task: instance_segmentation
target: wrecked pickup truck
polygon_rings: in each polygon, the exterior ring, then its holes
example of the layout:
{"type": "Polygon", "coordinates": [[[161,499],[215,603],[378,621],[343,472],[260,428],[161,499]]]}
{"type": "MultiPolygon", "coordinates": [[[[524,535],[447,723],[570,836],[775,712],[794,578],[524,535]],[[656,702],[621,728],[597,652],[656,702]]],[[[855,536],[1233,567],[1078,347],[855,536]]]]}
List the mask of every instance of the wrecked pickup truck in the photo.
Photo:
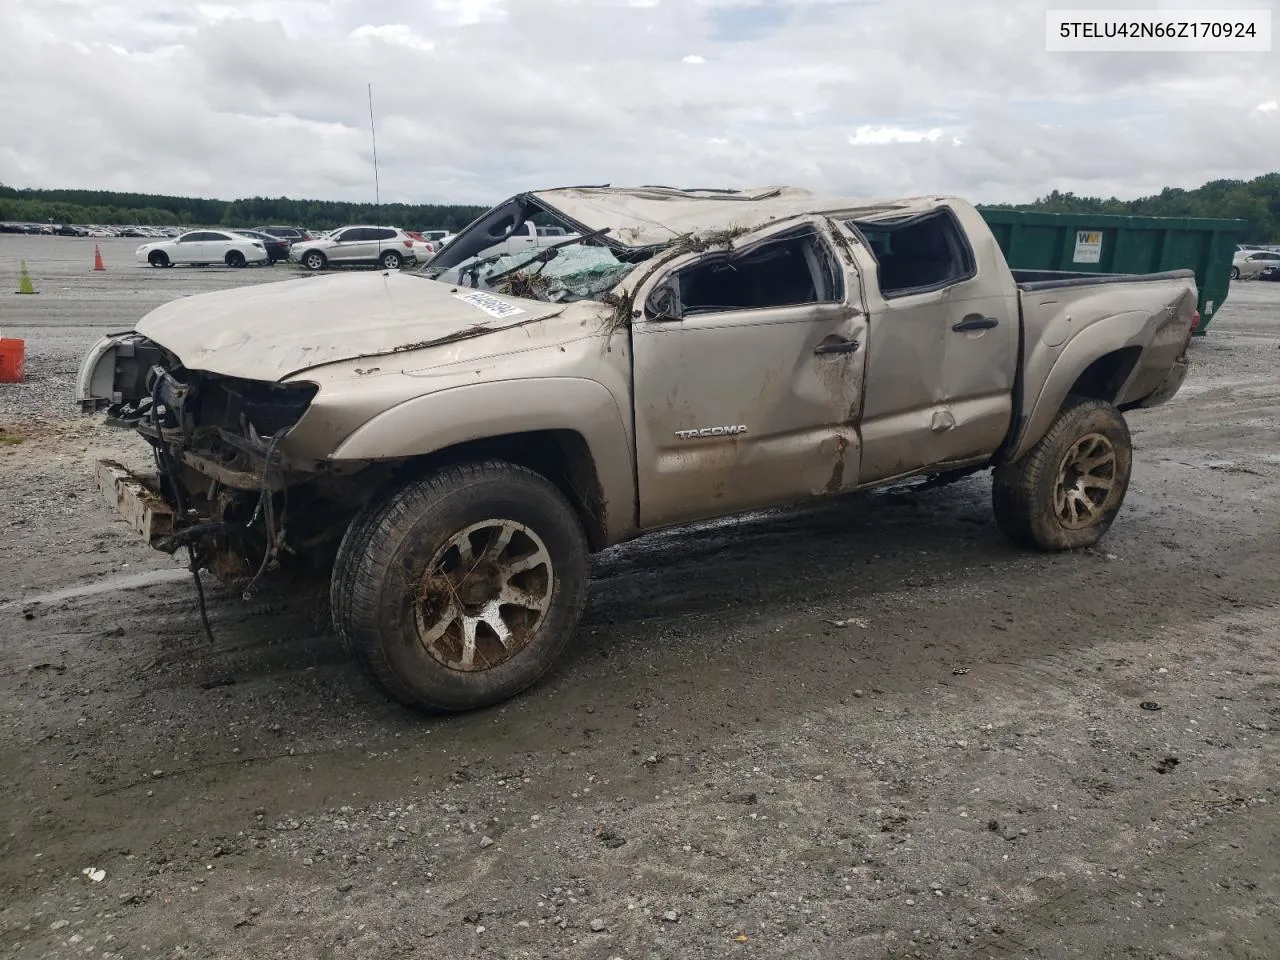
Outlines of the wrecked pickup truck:
{"type": "Polygon", "coordinates": [[[1197,294],[1191,271],[1129,276],[1011,272],[981,216],[964,200],[941,196],[875,201],[830,198],[791,188],[733,190],[560,188],[519,195],[485,213],[418,271],[316,276],[184,298],[152,311],[130,331],[102,339],[81,365],[78,391],[84,407],[107,407],[109,422],[135,428],[156,454],[156,476],[132,477],[108,462],[98,472],[105,494],[157,548],[190,551],[193,564],[239,585],[277,567],[311,563],[328,574],[333,623],[346,648],[391,697],[419,709],[462,710],[501,701],[539,680],[570,641],[585,601],[590,553],[658,528],[830,496],[918,477],[943,482],[992,468],[995,522],[1016,543],[1049,551],[1086,547],[1102,538],[1119,511],[1129,483],[1132,453],[1124,412],[1168,401],[1186,376],[1197,294]],[[492,253],[510,233],[539,213],[578,236],[537,250],[492,253]]]}

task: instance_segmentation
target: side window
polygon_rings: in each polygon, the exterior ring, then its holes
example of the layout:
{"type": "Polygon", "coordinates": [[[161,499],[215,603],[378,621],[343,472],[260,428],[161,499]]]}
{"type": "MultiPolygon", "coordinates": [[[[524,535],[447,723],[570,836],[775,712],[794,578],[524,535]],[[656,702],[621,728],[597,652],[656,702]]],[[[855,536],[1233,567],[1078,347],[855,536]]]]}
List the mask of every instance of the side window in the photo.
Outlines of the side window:
{"type": "Polygon", "coordinates": [[[975,266],[972,252],[952,214],[943,210],[896,222],[849,222],[867,241],[878,263],[879,284],[882,295],[887,298],[940,289],[974,276],[975,266]]]}
{"type": "Polygon", "coordinates": [[[210,232],[203,235],[202,239],[209,240],[226,241],[234,239],[226,234],[220,233],[210,232]]]}
{"type": "Polygon", "coordinates": [[[710,253],[700,261],[675,273],[651,293],[645,309],[650,316],[684,317],[717,312],[772,308],[842,301],[844,296],[843,273],[829,247],[811,230],[755,245],[738,252],[710,253]]]}
{"type": "Polygon", "coordinates": [[[337,242],[351,242],[360,239],[356,236],[361,231],[354,229],[349,229],[338,232],[333,235],[332,239],[337,242]]]}
{"type": "Polygon", "coordinates": [[[381,228],[368,232],[375,234],[375,239],[382,241],[395,240],[397,236],[395,229],[381,228]]]}

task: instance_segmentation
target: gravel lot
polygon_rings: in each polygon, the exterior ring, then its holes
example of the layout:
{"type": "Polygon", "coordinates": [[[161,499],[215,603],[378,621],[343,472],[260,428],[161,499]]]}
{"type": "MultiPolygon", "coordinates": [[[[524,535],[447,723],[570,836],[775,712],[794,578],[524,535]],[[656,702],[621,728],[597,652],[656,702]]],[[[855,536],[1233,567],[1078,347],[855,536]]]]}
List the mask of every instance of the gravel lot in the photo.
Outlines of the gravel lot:
{"type": "Polygon", "coordinates": [[[0,549],[0,770],[0,957],[92,957],[897,958],[1267,958],[1280,957],[1280,561],[1280,283],[1241,283],[1194,351],[1193,374],[1170,405],[1132,416],[1136,475],[1121,519],[1099,549],[1052,557],[1013,550],[994,530],[985,476],[922,494],[892,491],[653,536],[599,556],[582,633],[551,680],[501,708],[429,721],[387,703],[344,657],[309,594],[281,590],[246,601],[211,587],[212,646],[199,629],[190,579],[106,514],[91,483],[92,460],[103,454],[146,462],[142,444],[72,410],[75,366],[92,340],[174,297],[290,276],[289,268],[153,270],[133,262],[134,241],[100,241],[108,271],[92,273],[93,241],[0,236],[0,331],[27,339],[29,382],[0,386],[0,494],[6,521],[0,549]],[[27,261],[40,296],[15,296],[19,259],[27,261]]]}

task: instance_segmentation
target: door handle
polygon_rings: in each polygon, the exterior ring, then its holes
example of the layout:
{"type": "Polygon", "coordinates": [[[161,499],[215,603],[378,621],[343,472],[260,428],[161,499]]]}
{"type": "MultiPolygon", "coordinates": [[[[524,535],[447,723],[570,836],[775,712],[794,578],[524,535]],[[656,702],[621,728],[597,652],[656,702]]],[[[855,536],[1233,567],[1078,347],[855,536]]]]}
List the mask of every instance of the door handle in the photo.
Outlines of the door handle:
{"type": "Polygon", "coordinates": [[[997,326],[999,322],[997,318],[984,316],[980,314],[969,314],[951,327],[953,331],[960,332],[989,329],[997,326]]]}
{"type": "Polygon", "coordinates": [[[828,354],[851,353],[859,349],[861,343],[856,339],[846,339],[837,341],[819,344],[814,351],[815,354],[828,354]]]}

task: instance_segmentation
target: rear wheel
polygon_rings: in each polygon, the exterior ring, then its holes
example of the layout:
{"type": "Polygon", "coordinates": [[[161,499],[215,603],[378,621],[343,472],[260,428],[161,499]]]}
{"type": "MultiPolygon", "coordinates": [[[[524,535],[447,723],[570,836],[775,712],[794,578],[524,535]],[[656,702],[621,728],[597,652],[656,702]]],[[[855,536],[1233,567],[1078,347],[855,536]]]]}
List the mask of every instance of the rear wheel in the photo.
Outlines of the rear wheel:
{"type": "Polygon", "coordinates": [[[1129,432],[1123,416],[1112,404],[1099,400],[1072,398],[1066,403],[1043,438],[1019,461],[996,468],[993,486],[993,503],[997,524],[1006,535],[1019,544],[1054,551],[1093,546],[1107,533],[1123,502],[1131,475],[1132,449],[1129,432]]]}
{"type": "Polygon", "coordinates": [[[151,266],[155,268],[167,267],[171,265],[170,259],[164,251],[157,250],[149,253],[148,257],[148,261],[151,266]]]}
{"type": "Polygon", "coordinates": [[[246,258],[242,252],[238,250],[229,250],[225,257],[225,262],[228,267],[238,268],[246,266],[246,258]]]}
{"type": "Polygon", "coordinates": [[[327,259],[323,253],[314,250],[308,252],[303,256],[302,261],[303,265],[308,269],[314,271],[318,271],[324,269],[327,264],[327,259]]]}
{"type": "Polygon", "coordinates": [[[554,485],[537,473],[508,463],[486,461],[452,467],[410,483],[363,511],[352,523],[340,547],[333,571],[331,598],[335,627],[344,645],[388,694],[407,706],[434,711],[461,711],[498,703],[534,684],[548,671],[570,640],[586,598],[587,548],[581,525],[571,505],[554,485]]]}
{"type": "Polygon", "coordinates": [[[399,253],[393,250],[389,250],[382,253],[379,261],[383,269],[395,270],[399,269],[403,261],[399,253]]]}

